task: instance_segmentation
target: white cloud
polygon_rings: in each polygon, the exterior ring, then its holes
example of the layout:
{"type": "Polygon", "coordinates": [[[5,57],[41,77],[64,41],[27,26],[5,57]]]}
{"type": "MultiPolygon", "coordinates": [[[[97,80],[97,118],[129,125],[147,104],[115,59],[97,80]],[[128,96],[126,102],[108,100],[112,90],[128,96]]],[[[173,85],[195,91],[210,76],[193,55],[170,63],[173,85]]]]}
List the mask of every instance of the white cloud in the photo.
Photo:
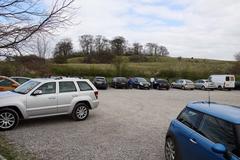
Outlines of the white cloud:
{"type": "Polygon", "coordinates": [[[74,41],[75,48],[78,49],[78,37],[83,34],[92,34],[94,35],[101,34],[109,38],[119,35],[123,36],[131,42],[139,42],[143,43],[150,42],[156,42],[167,46],[170,51],[172,56],[197,57],[203,58],[226,59],[233,59],[233,55],[238,51],[240,51],[240,32],[239,28],[240,24],[240,0],[194,0],[136,0],[100,0],[81,0],[75,2],[75,6],[80,7],[78,14],[75,15],[73,21],[80,24],[75,26],[71,26],[57,33],[60,35],[56,38],[58,39],[68,37],[74,41]]]}

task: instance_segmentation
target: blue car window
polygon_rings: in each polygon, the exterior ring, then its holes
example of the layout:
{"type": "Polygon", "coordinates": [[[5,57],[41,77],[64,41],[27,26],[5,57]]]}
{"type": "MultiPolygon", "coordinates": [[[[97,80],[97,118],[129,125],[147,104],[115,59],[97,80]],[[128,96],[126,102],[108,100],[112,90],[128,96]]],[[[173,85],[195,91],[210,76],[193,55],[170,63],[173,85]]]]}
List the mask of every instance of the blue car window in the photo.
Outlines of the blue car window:
{"type": "Polygon", "coordinates": [[[203,115],[202,114],[202,113],[196,111],[188,108],[186,108],[178,117],[177,119],[182,123],[191,128],[194,130],[198,130],[197,129],[201,121],[203,115]]]}
{"type": "Polygon", "coordinates": [[[215,143],[220,143],[225,145],[226,147],[227,145],[228,150],[237,155],[238,155],[239,151],[239,150],[236,143],[237,142],[236,135],[234,131],[234,125],[230,123],[220,119],[212,117],[212,116],[205,115],[199,127],[199,130],[201,134],[210,140],[215,143]]]}

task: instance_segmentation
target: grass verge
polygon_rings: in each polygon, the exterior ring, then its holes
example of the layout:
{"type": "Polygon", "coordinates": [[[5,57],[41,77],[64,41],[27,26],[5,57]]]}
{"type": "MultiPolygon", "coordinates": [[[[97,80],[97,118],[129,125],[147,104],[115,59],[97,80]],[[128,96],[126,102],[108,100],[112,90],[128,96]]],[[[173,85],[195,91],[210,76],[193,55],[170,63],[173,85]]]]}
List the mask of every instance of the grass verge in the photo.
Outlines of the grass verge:
{"type": "Polygon", "coordinates": [[[35,160],[36,158],[31,154],[26,152],[25,150],[21,152],[16,149],[16,146],[12,145],[14,144],[9,143],[9,141],[2,135],[0,135],[0,153],[5,159],[10,160],[35,160]]]}

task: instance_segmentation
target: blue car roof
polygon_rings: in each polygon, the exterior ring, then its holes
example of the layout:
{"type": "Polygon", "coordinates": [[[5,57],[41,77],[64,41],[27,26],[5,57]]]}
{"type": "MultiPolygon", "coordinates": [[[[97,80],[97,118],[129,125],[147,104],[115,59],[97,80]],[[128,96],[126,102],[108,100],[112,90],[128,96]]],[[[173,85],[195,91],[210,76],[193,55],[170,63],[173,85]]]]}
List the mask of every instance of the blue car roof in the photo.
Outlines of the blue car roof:
{"type": "Polygon", "coordinates": [[[186,106],[189,108],[202,112],[226,121],[230,122],[234,124],[240,124],[240,107],[238,106],[229,105],[214,103],[216,102],[207,103],[209,102],[194,102],[190,103],[186,106]]]}

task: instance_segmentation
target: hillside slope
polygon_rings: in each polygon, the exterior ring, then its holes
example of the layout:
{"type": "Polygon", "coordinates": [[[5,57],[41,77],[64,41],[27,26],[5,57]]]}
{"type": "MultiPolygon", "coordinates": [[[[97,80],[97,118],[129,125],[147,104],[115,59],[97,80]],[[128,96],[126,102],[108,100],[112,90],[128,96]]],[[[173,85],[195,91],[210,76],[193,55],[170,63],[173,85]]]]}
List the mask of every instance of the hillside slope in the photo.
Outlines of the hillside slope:
{"type": "Polygon", "coordinates": [[[168,57],[153,57],[149,56],[146,62],[140,62],[136,63],[129,61],[129,57],[123,57],[128,60],[120,65],[119,69],[116,68],[116,65],[112,64],[90,64],[80,63],[83,61],[83,57],[79,57],[68,59],[68,63],[64,64],[58,64],[52,65],[52,71],[56,74],[60,75],[73,76],[94,76],[99,75],[108,77],[119,76],[124,76],[128,77],[132,76],[155,77],[159,77],[172,79],[181,78],[187,78],[195,80],[201,78],[207,78],[211,74],[224,74],[231,73],[232,68],[236,62],[232,61],[213,60],[203,59],[195,59],[181,58],[183,59],[168,57]]]}

